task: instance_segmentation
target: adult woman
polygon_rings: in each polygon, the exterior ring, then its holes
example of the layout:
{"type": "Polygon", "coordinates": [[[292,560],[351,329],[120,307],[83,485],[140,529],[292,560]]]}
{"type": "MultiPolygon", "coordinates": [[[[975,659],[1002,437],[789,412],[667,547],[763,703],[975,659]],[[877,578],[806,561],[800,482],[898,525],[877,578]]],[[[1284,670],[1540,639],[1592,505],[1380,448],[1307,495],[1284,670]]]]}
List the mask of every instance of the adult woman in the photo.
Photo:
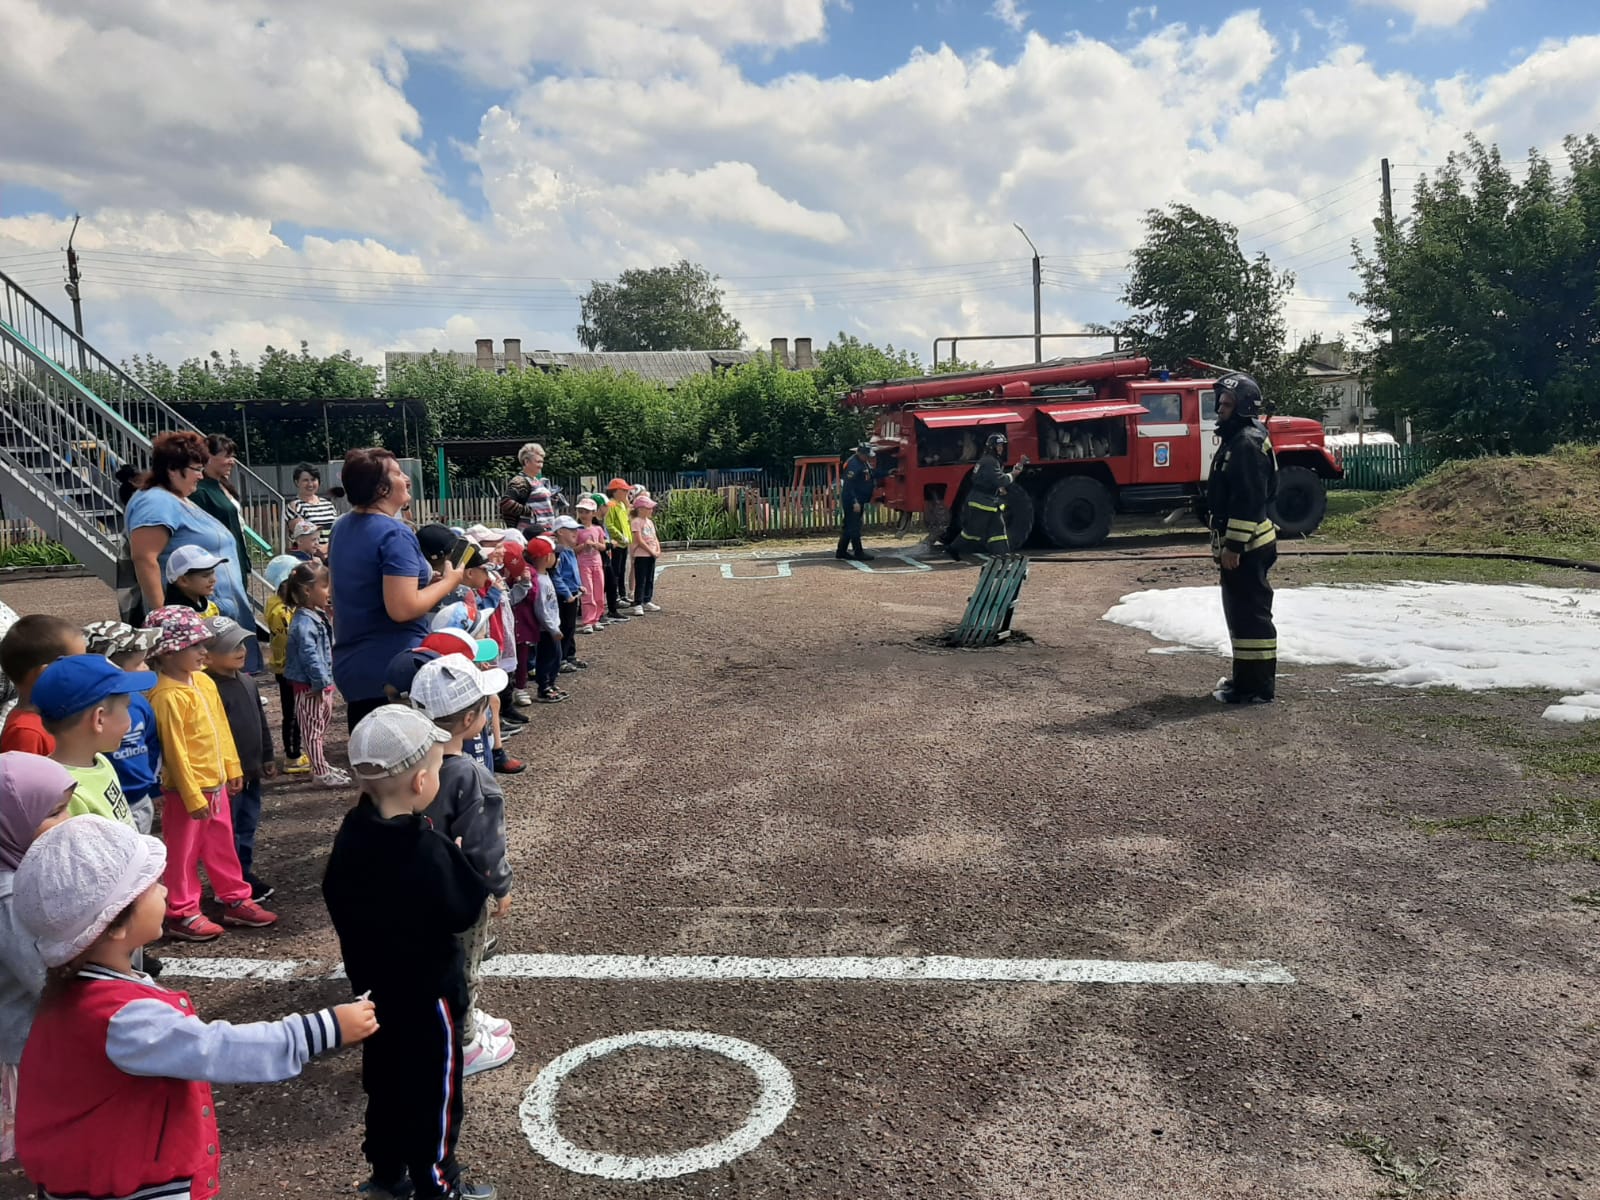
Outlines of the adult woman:
{"type": "Polygon", "coordinates": [[[243,532],[240,505],[229,482],[236,461],[237,445],[226,436],[212,435],[205,440],[209,456],[200,482],[193,495],[193,502],[229,529],[236,542],[236,556],[232,559],[239,566],[242,579],[248,573],[250,560],[248,545],[243,532]]]}
{"type": "Polygon", "coordinates": [[[223,614],[249,628],[254,628],[254,618],[237,561],[238,547],[231,531],[192,501],[210,456],[205,442],[197,432],[181,431],[161,434],[152,442],[151,469],[126,505],[124,522],[136,586],[134,590],[140,605],[140,616],[163,606],[165,591],[164,569],[168,558],[179,546],[196,546],[225,560],[216,568],[217,586],[213,597],[223,614]]]}
{"type": "Polygon", "coordinates": [[[449,561],[436,581],[414,531],[399,516],[411,499],[411,481],[391,452],[381,447],[348,451],[342,470],[342,483],[353,510],[336,521],[329,543],[334,623],[333,674],[335,685],[346,701],[348,726],[352,729],[369,712],[385,703],[384,683],[388,665],[395,655],[418,645],[429,633],[428,614],[461,583],[464,571],[449,561]]]}
{"type": "Polygon", "coordinates": [[[330,531],[338,515],[332,502],[319,496],[321,479],[319,470],[313,464],[302,462],[293,469],[293,479],[296,489],[296,497],[285,506],[285,524],[291,530],[297,521],[306,520],[317,526],[321,536],[321,545],[326,549],[330,531]]]}
{"type": "Polygon", "coordinates": [[[533,526],[541,533],[551,530],[555,517],[554,492],[548,480],[540,475],[545,459],[545,449],[538,443],[528,443],[519,450],[518,458],[523,470],[508,482],[500,503],[502,517],[508,526],[533,526]]]}

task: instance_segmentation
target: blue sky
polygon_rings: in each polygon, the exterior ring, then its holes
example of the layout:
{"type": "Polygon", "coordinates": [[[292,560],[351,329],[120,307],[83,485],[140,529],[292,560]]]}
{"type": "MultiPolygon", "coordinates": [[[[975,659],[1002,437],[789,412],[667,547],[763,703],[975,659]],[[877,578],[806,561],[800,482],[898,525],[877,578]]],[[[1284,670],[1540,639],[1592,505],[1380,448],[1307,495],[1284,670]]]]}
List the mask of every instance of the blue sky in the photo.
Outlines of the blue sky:
{"type": "Polygon", "coordinates": [[[1014,0],[590,0],[456,0],[447,23],[430,0],[222,0],[181,13],[159,0],[85,0],[71,18],[45,0],[0,0],[0,60],[20,111],[41,114],[0,141],[0,267],[59,303],[58,249],[77,210],[92,334],[114,353],[153,351],[167,357],[309,340],[316,349],[467,348],[475,336],[522,336],[527,346],[572,346],[578,296],[590,280],[687,256],[722,275],[750,339],[845,332],[920,348],[946,332],[1006,331],[1030,325],[1026,248],[1010,225],[1023,223],[1047,257],[1047,324],[1063,329],[1113,317],[1142,212],[1186,202],[1240,225],[1244,244],[1301,276],[1290,317],[1297,332],[1349,332],[1358,320],[1349,239],[1365,233],[1376,207],[1378,159],[1393,157],[1402,214],[1411,183],[1473,133],[1504,145],[1509,159],[1600,125],[1600,20],[1557,0],[1368,0],[1307,8],[1198,0],[1154,6],[1014,0]]]}

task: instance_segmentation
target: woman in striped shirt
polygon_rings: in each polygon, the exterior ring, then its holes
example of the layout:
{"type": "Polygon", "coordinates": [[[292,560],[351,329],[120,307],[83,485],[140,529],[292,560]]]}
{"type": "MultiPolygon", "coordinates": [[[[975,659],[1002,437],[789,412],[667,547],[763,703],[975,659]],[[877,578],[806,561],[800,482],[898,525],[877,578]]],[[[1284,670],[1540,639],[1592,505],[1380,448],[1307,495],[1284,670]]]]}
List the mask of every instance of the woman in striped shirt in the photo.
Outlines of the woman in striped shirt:
{"type": "Polygon", "coordinates": [[[320,545],[326,550],[329,533],[338,515],[332,502],[318,495],[321,480],[319,469],[308,463],[300,463],[294,468],[293,477],[298,496],[284,507],[286,524],[291,530],[299,520],[306,520],[317,526],[320,536],[320,545]]]}
{"type": "Polygon", "coordinates": [[[518,457],[523,470],[508,482],[500,503],[502,517],[509,528],[530,527],[540,534],[551,529],[556,515],[553,492],[548,479],[540,475],[545,459],[544,447],[536,443],[529,443],[521,448],[518,457]]]}

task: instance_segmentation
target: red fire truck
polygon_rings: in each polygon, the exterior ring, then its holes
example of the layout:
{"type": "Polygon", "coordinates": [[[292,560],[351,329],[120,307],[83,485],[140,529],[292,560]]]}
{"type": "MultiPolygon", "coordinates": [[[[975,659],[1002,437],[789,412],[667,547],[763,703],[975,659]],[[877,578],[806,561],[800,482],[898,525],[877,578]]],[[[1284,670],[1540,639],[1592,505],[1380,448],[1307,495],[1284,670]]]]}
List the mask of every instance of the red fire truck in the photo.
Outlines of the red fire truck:
{"type": "MultiPolygon", "coordinates": [[[[1007,521],[1014,546],[1037,534],[1057,547],[1091,547],[1107,539],[1115,514],[1189,511],[1202,518],[1205,482],[1215,447],[1215,369],[1193,362],[1194,378],[1152,371],[1149,359],[1105,356],[863,384],[843,397],[845,405],[878,410],[871,437],[883,479],[878,500],[906,515],[921,513],[935,533],[958,517],[972,471],[987,435],[1000,430],[1008,436],[1010,462],[1026,454],[1031,464],[1009,491],[1007,521]]],[[[1326,449],[1321,424],[1308,418],[1272,417],[1266,420],[1279,467],[1271,516],[1289,534],[1307,534],[1319,525],[1326,509],[1325,480],[1342,477],[1342,468],[1326,449]]]]}

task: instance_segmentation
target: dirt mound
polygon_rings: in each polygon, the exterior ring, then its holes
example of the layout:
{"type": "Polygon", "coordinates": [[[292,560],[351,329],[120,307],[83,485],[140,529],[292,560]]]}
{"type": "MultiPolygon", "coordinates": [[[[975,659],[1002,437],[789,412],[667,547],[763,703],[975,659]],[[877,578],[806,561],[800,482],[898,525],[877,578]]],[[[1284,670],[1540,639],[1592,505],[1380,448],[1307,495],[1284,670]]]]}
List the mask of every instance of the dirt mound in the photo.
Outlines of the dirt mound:
{"type": "Polygon", "coordinates": [[[1545,541],[1600,545],[1600,447],[1565,447],[1547,456],[1484,458],[1446,464],[1406,490],[1360,514],[1357,521],[1363,532],[1382,540],[1412,545],[1449,547],[1506,546],[1545,541]]]}

